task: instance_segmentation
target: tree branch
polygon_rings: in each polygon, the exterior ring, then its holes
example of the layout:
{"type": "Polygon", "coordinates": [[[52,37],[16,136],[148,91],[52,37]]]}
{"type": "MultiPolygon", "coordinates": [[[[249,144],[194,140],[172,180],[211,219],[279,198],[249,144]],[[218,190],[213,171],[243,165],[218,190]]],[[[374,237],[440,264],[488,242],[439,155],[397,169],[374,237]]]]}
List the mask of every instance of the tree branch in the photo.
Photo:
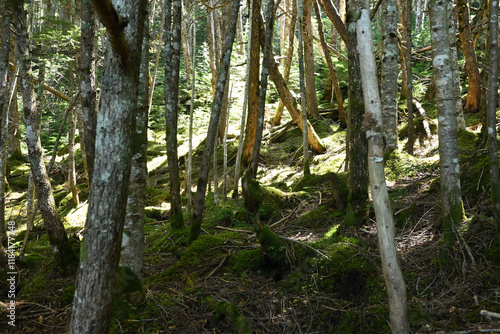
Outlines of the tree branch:
{"type": "Polygon", "coordinates": [[[91,3],[94,10],[103,24],[106,28],[111,45],[114,52],[121,57],[122,62],[125,62],[128,58],[130,53],[130,49],[125,37],[124,30],[128,23],[127,19],[120,16],[113,7],[111,0],[90,0],[91,3]]]}

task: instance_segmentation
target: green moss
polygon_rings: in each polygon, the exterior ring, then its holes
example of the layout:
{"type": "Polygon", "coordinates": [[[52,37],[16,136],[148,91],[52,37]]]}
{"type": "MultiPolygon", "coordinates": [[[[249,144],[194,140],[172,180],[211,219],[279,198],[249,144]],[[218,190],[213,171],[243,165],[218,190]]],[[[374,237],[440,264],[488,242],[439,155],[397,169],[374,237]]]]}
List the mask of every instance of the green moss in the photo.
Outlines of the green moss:
{"type": "Polygon", "coordinates": [[[245,249],[240,251],[235,254],[231,260],[232,266],[232,270],[236,272],[240,272],[250,270],[256,270],[262,267],[263,263],[262,251],[259,247],[258,249],[245,249]]]}
{"type": "Polygon", "coordinates": [[[220,321],[227,317],[231,320],[234,326],[234,330],[233,333],[238,334],[252,334],[253,331],[249,323],[240,313],[237,307],[234,303],[229,303],[226,301],[211,301],[209,304],[215,312],[214,319],[216,321],[220,321]]]}
{"type": "Polygon", "coordinates": [[[146,206],[159,206],[164,203],[169,201],[170,199],[170,192],[167,186],[159,189],[154,187],[147,187],[146,190],[146,206]]]}
{"type": "Polygon", "coordinates": [[[458,136],[459,156],[462,161],[463,159],[471,156],[476,150],[477,143],[479,139],[479,137],[477,133],[462,129],[458,130],[458,136]]]}
{"type": "Polygon", "coordinates": [[[286,267],[286,249],[282,239],[277,235],[273,232],[265,225],[261,230],[257,229],[257,236],[262,249],[262,253],[264,258],[264,262],[267,266],[277,269],[275,278],[279,278],[283,271],[286,267]]]}

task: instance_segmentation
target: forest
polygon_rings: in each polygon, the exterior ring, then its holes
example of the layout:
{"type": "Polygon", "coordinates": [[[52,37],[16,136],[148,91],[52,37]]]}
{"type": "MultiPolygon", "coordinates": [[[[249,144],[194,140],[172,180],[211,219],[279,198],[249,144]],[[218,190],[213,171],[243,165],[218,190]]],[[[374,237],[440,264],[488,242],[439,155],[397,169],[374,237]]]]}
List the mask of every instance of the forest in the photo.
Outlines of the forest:
{"type": "Polygon", "coordinates": [[[498,148],[499,87],[498,72],[498,0],[56,0],[2,0],[0,12],[0,333],[309,333],[500,333],[500,182],[498,148]]]}

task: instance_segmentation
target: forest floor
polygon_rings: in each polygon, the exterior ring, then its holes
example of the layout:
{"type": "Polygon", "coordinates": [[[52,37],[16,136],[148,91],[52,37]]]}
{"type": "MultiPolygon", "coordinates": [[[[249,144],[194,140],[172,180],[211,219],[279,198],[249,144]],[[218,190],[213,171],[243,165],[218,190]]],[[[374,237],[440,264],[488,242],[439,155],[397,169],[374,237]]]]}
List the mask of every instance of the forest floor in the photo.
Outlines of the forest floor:
{"type": "MultiPolygon", "coordinates": [[[[281,238],[286,255],[286,267],[277,268],[263,260],[262,250],[241,198],[224,198],[221,185],[219,205],[215,204],[213,191],[207,195],[202,236],[190,245],[186,243],[187,229],[175,232],[169,228],[168,179],[164,135],[152,135],[149,144],[147,202],[145,233],[146,239],[143,300],[133,300],[119,285],[111,333],[342,333],[388,333],[388,300],[379,257],[376,225],[372,206],[363,226],[346,226],[343,222],[347,197],[347,178],[344,172],[345,152],[345,130],[340,128],[334,113],[328,113],[312,123],[329,151],[325,154],[313,156],[310,177],[304,178],[302,172],[301,131],[284,117],[282,125],[271,129],[267,121],[258,178],[265,195],[259,218],[281,238]]],[[[413,333],[487,333],[486,328],[500,330],[500,320],[480,315],[481,310],[500,313],[500,240],[496,235],[489,195],[489,176],[487,150],[476,148],[481,139],[477,131],[477,115],[468,115],[468,130],[460,133],[460,150],[464,204],[467,218],[456,230],[456,241],[451,249],[444,249],[442,241],[438,151],[432,108],[431,102],[423,107],[428,109],[433,135],[428,139],[421,134],[414,157],[402,152],[407,139],[401,139],[400,149],[387,157],[386,172],[397,227],[396,242],[407,287],[410,326],[413,333]]],[[[67,333],[71,313],[76,275],[64,276],[56,269],[41,218],[37,215],[37,222],[29,238],[25,260],[16,259],[17,269],[16,328],[7,325],[7,281],[4,272],[0,278],[0,331],[11,333],[67,333]]],[[[81,205],[74,206],[65,184],[65,161],[60,160],[58,169],[51,175],[58,207],[76,250],[85,220],[88,188],[83,177],[79,183],[81,205]]],[[[7,207],[8,219],[17,225],[16,247],[20,247],[25,233],[25,211],[28,165],[24,162],[12,163],[7,207]]],[[[208,118],[207,112],[195,118],[194,181],[203,147],[203,130],[208,118]]],[[[238,131],[236,127],[230,134],[228,143],[229,175],[234,175],[234,160],[238,131]]],[[[185,169],[186,135],[184,131],[179,142],[181,169],[185,169]]],[[[222,180],[222,147],[219,152],[219,179],[222,180]]],[[[184,218],[189,227],[189,215],[186,211],[184,218]]],[[[239,118],[232,115],[231,122],[236,124],[239,118]]],[[[187,115],[182,115],[180,123],[184,124],[187,115]]],[[[400,137],[406,137],[404,127],[400,137]]]]}

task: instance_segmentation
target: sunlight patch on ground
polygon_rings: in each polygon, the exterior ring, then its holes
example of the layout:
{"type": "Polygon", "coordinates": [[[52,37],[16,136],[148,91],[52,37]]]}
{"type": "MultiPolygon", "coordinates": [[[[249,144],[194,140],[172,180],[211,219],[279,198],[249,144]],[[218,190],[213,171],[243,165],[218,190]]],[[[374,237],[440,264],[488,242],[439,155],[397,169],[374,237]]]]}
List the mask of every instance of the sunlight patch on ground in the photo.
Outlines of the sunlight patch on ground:
{"type": "Polygon", "coordinates": [[[79,205],[71,210],[65,218],[65,225],[68,227],[83,227],[85,224],[86,219],[87,215],[88,206],[88,202],[79,205]]]}
{"type": "Polygon", "coordinates": [[[151,172],[155,170],[167,161],[167,156],[165,155],[161,155],[163,156],[159,156],[153,159],[147,163],[147,168],[149,172],[151,172]]]}

